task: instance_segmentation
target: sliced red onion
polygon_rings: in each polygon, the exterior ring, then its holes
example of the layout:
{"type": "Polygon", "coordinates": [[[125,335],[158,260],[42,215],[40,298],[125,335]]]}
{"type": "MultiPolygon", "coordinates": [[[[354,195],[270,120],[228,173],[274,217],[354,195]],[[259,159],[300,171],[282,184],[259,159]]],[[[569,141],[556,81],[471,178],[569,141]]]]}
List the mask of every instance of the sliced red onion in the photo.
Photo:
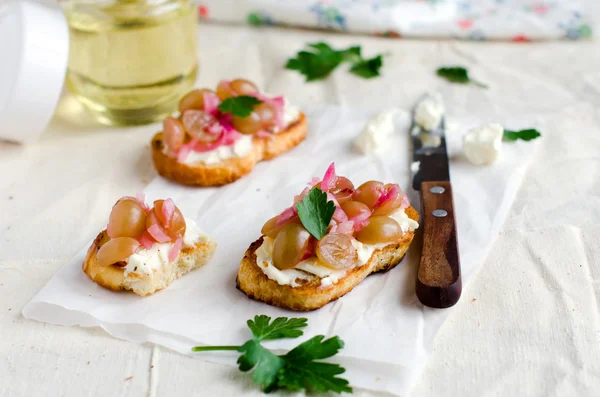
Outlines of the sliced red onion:
{"type": "Polygon", "coordinates": [[[204,108],[203,110],[208,113],[215,115],[216,115],[218,111],[217,108],[220,103],[220,99],[219,98],[216,94],[208,92],[205,92],[203,95],[204,108]]]}
{"type": "Polygon", "coordinates": [[[321,183],[321,190],[326,192],[328,191],[335,186],[336,179],[335,170],[335,163],[331,163],[331,164],[326,171],[321,183]]]}
{"type": "Polygon", "coordinates": [[[369,223],[370,216],[370,212],[364,212],[352,218],[350,218],[350,221],[353,221],[354,225],[354,231],[360,231],[365,226],[369,223]]]}
{"type": "Polygon", "coordinates": [[[346,213],[340,208],[342,207],[337,207],[333,215],[333,218],[336,222],[340,223],[348,221],[348,217],[346,213]]]}
{"type": "Polygon", "coordinates": [[[313,187],[318,184],[318,183],[322,181],[317,177],[313,177],[311,180],[311,182],[307,185],[312,188],[313,187]]]}
{"type": "Polygon", "coordinates": [[[175,211],[175,205],[172,199],[171,198],[167,198],[163,203],[162,208],[162,213],[165,220],[165,228],[169,228],[173,215],[175,211]]]}
{"type": "MultiPolygon", "coordinates": [[[[338,233],[346,234],[351,236],[353,234],[354,230],[354,222],[350,220],[338,224],[337,223],[335,232],[338,233]]],[[[332,232],[334,232],[333,229],[332,227],[332,232]]]]}
{"type": "Polygon", "coordinates": [[[170,262],[174,261],[177,257],[178,256],[183,244],[182,238],[178,238],[172,246],[168,256],[169,262],[170,262]]]}
{"type": "Polygon", "coordinates": [[[295,205],[293,205],[282,212],[277,219],[276,224],[277,226],[281,225],[285,223],[297,215],[297,210],[295,205]]]}
{"type": "Polygon", "coordinates": [[[402,198],[402,204],[400,208],[403,209],[409,208],[410,204],[409,200],[406,194],[404,194],[402,198]]]}
{"type": "Polygon", "coordinates": [[[328,201],[332,201],[336,207],[340,207],[340,205],[338,201],[337,200],[334,195],[328,192],[327,193],[327,197],[328,201]]]}
{"type": "Polygon", "coordinates": [[[143,231],[145,232],[138,238],[139,243],[146,249],[151,249],[154,243],[154,240],[147,231],[143,231]]]}
{"type": "Polygon", "coordinates": [[[309,194],[310,189],[308,187],[304,189],[300,194],[295,196],[294,199],[294,204],[295,204],[300,201],[302,201],[303,197],[309,194]]]}
{"type": "Polygon", "coordinates": [[[383,192],[375,204],[375,207],[380,206],[387,202],[388,201],[392,200],[396,200],[398,196],[402,193],[401,190],[398,185],[394,184],[390,186],[390,188],[383,191],[383,192]]]}
{"type": "Polygon", "coordinates": [[[217,117],[219,122],[225,131],[226,132],[231,132],[236,131],[232,123],[231,114],[227,113],[219,113],[217,117]]]}
{"type": "Polygon", "coordinates": [[[197,143],[193,140],[183,145],[179,150],[177,154],[177,161],[181,163],[185,162],[186,161],[188,157],[190,152],[192,151],[192,147],[197,143]]]}
{"type": "Polygon", "coordinates": [[[171,240],[170,239],[170,238],[161,227],[157,224],[152,224],[147,230],[148,232],[154,239],[155,240],[160,243],[165,243],[171,240]]]}

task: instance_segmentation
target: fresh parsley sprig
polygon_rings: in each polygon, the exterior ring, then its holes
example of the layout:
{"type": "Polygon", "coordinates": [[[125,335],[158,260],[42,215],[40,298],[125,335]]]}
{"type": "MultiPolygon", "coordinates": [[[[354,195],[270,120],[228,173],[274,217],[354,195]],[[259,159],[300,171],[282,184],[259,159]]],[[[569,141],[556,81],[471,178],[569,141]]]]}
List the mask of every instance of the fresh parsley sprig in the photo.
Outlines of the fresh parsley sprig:
{"type": "Polygon", "coordinates": [[[361,46],[353,46],[343,50],[336,50],[324,42],[308,44],[308,50],[299,51],[294,58],[289,58],[285,66],[289,70],[296,70],[300,73],[305,76],[307,82],[326,78],[334,70],[343,62],[347,62],[351,64],[350,72],[364,78],[371,78],[379,76],[383,61],[382,55],[378,55],[370,59],[366,59],[361,56],[361,46]]]}
{"type": "Polygon", "coordinates": [[[302,199],[296,203],[296,207],[301,222],[308,232],[318,240],[319,240],[327,233],[327,229],[335,211],[336,207],[333,201],[328,201],[327,193],[323,192],[319,187],[314,187],[302,199]]]}
{"type": "Polygon", "coordinates": [[[229,113],[234,116],[243,118],[248,116],[252,113],[254,106],[255,106],[263,102],[256,98],[257,97],[241,95],[228,98],[223,101],[218,105],[217,109],[224,113],[229,113]]]}
{"type": "Polygon", "coordinates": [[[526,141],[529,141],[537,138],[541,136],[541,134],[538,130],[534,129],[527,129],[516,131],[504,129],[504,133],[503,138],[506,141],[515,141],[519,139],[526,141]]]}
{"type": "Polygon", "coordinates": [[[436,72],[438,76],[446,79],[451,82],[463,84],[467,84],[471,83],[480,87],[484,88],[488,88],[488,86],[480,82],[469,77],[468,69],[460,66],[453,66],[451,67],[442,67],[438,68],[436,72]]]}
{"type": "Polygon", "coordinates": [[[195,352],[229,350],[234,350],[242,353],[237,361],[240,370],[246,372],[254,369],[252,376],[253,381],[266,393],[279,389],[298,390],[305,389],[309,391],[325,392],[332,391],[338,393],[347,392],[351,394],[352,390],[348,381],[337,376],[345,372],[344,368],[337,364],[316,361],[328,358],[338,353],[344,346],[343,341],[336,336],[325,340],[323,335],[316,336],[302,343],[284,355],[276,355],[261,345],[262,341],[286,338],[296,338],[304,334],[301,329],[307,326],[307,318],[295,318],[279,317],[273,320],[265,315],[256,315],[253,320],[248,320],[247,324],[252,333],[253,337],[241,346],[199,346],[191,349],[195,352]]]}

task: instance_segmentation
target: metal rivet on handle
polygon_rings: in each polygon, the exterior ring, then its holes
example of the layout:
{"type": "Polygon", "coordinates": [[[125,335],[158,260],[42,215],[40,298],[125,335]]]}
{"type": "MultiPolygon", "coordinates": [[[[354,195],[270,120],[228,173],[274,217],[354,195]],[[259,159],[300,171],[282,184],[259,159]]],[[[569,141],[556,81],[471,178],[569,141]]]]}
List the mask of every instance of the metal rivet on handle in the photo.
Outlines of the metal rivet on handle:
{"type": "Polygon", "coordinates": [[[444,217],[448,215],[447,211],[446,211],[442,209],[437,209],[432,212],[432,215],[436,217],[444,217]]]}
{"type": "Polygon", "coordinates": [[[441,194],[445,192],[445,188],[444,188],[440,186],[435,186],[430,188],[430,192],[434,194],[441,194]]]}

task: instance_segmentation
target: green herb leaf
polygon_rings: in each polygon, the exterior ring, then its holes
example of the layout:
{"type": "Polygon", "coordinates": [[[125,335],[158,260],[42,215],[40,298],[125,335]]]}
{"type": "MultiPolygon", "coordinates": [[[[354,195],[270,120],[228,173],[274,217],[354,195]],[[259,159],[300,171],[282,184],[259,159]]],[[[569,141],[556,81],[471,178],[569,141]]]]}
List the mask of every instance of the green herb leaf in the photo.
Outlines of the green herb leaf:
{"type": "Polygon", "coordinates": [[[456,83],[465,84],[472,83],[483,88],[488,88],[487,85],[481,83],[477,81],[470,78],[467,69],[463,67],[457,66],[451,67],[442,67],[436,70],[437,75],[449,81],[456,83]]]}
{"type": "Polygon", "coordinates": [[[284,360],[280,357],[272,353],[268,350],[261,346],[259,342],[255,340],[249,340],[238,349],[242,354],[237,361],[239,368],[242,372],[247,372],[254,368],[252,378],[255,384],[261,387],[266,391],[270,391],[277,385],[278,375],[279,371],[284,367],[284,360]]]}
{"type": "Polygon", "coordinates": [[[515,141],[519,139],[526,141],[529,141],[537,138],[541,136],[541,134],[538,130],[534,129],[527,129],[516,131],[508,130],[504,129],[504,140],[509,141],[515,141]]]}
{"type": "Polygon", "coordinates": [[[266,394],[279,388],[291,390],[305,389],[311,391],[326,392],[331,391],[339,393],[352,391],[348,381],[336,376],[345,372],[344,368],[337,364],[315,361],[331,357],[344,347],[343,341],[336,336],[325,340],[323,335],[316,336],[299,345],[284,355],[277,355],[262,346],[259,342],[267,340],[299,337],[303,332],[299,329],[307,326],[307,318],[293,318],[279,317],[272,321],[270,317],[263,315],[258,315],[247,322],[254,337],[241,346],[202,346],[191,348],[195,352],[222,350],[236,350],[242,353],[237,361],[239,368],[242,372],[253,370],[252,377],[254,383],[262,388],[266,394]]]}
{"type": "Polygon", "coordinates": [[[305,76],[307,82],[325,78],[343,62],[348,62],[353,64],[351,72],[359,76],[367,78],[378,76],[382,61],[381,56],[366,60],[362,58],[360,46],[353,46],[343,50],[335,50],[325,42],[319,42],[306,45],[310,49],[306,51],[299,51],[294,58],[289,58],[285,66],[289,70],[296,70],[305,76]],[[376,69],[376,74],[373,73],[376,69]]]}
{"type": "Polygon", "coordinates": [[[337,375],[344,373],[345,369],[337,364],[318,362],[314,360],[328,358],[338,353],[344,346],[343,341],[337,337],[333,337],[324,341],[324,335],[318,335],[301,344],[282,357],[284,361],[284,367],[280,374],[277,386],[291,390],[299,390],[305,388],[310,391],[324,392],[333,391],[338,393],[347,392],[351,393],[352,389],[347,380],[337,377],[337,375]]]}
{"type": "Polygon", "coordinates": [[[371,78],[376,77],[380,75],[379,71],[383,63],[382,57],[383,56],[379,55],[373,58],[365,60],[361,60],[356,63],[351,67],[350,72],[354,74],[358,75],[364,78],[371,78]]]}
{"type": "Polygon", "coordinates": [[[326,233],[336,207],[332,201],[328,201],[327,194],[317,187],[314,187],[296,205],[301,222],[308,232],[318,240],[322,238],[326,233]]]}
{"type": "Polygon", "coordinates": [[[295,338],[303,335],[303,331],[299,329],[307,326],[307,318],[295,318],[279,317],[270,322],[271,318],[265,315],[256,315],[253,320],[248,320],[247,324],[256,340],[260,341],[287,338],[295,338]]]}
{"type": "Polygon", "coordinates": [[[251,96],[245,96],[237,96],[226,99],[219,104],[218,108],[221,112],[228,113],[232,114],[234,116],[243,118],[249,116],[252,112],[255,105],[262,103],[263,102],[255,97],[251,96]]]}

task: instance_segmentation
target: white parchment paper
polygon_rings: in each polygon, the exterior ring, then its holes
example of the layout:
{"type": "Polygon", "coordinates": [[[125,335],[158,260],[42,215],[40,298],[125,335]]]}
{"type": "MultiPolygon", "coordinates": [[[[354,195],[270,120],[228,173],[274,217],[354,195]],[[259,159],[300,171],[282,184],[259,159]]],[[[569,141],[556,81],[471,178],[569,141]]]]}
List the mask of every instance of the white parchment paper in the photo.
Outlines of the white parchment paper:
{"type": "MultiPolygon", "coordinates": [[[[287,207],[313,176],[321,177],[328,165],[335,160],[338,174],[349,177],[356,185],[371,179],[398,183],[409,195],[412,204],[418,208],[417,196],[410,187],[410,144],[407,130],[398,130],[390,141],[387,149],[376,156],[363,156],[352,149],[352,142],[373,111],[348,108],[316,106],[308,109],[309,135],[300,146],[277,159],[259,164],[250,175],[228,186],[217,188],[194,188],[181,186],[158,177],[146,189],[147,200],[172,197],[185,215],[196,220],[201,228],[213,235],[219,245],[212,262],[177,281],[164,291],[142,298],[130,293],[116,293],[103,289],[88,279],[80,269],[87,246],[68,264],[60,270],[23,310],[24,317],[61,325],[100,326],[113,336],[136,342],[152,342],[186,354],[191,354],[190,347],[199,344],[239,344],[250,338],[244,322],[258,313],[273,316],[306,316],[310,323],[302,340],[317,334],[338,335],[347,343],[337,359],[347,368],[346,376],[354,386],[402,395],[407,393],[426,362],[435,334],[452,309],[434,310],[420,304],[414,293],[415,276],[419,255],[419,235],[402,263],[390,272],[369,277],[349,294],[317,311],[299,314],[250,300],[235,288],[235,277],[240,260],[249,244],[259,237],[261,227],[265,221],[287,207]]],[[[461,120],[461,129],[448,132],[448,144],[452,154],[451,169],[464,285],[471,279],[482,262],[506,216],[534,150],[534,143],[519,142],[506,144],[500,160],[490,167],[473,167],[460,154],[460,134],[473,120],[461,120]]],[[[235,365],[235,352],[195,354],[197,358],[235,365]]],[[[288,350],[300,340],[270,341],[268,347],[288,350]]],[[[112,206],[112,202],[106,205],[107,217],[112,206]]],[[[514,128],[525,126],[509,124],[514,128]]]]}

